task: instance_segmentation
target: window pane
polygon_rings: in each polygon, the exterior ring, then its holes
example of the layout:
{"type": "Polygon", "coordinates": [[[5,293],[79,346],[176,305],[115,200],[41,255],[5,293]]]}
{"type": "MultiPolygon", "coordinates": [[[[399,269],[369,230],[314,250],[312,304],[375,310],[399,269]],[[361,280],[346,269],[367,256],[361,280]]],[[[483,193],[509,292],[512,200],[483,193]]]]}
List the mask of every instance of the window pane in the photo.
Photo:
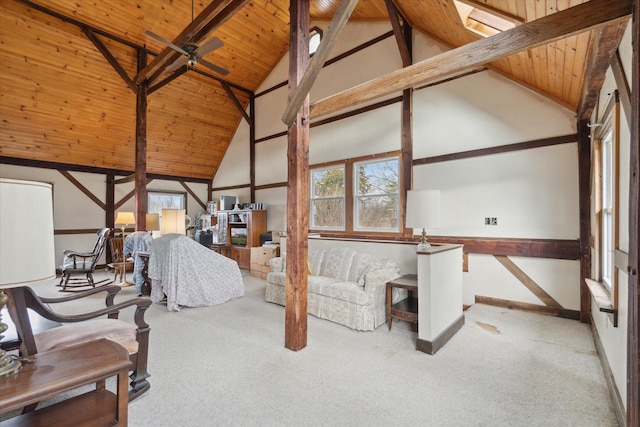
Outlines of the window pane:
{"type": "Polygon", "coordinates": [[[311,171],[311,209],[310,228],[315,229],[329,229],[344,230],[345,224],[345,170],[343,166],[328,168],[318,169],[311,171]]]}
{"type": "Polygon", "coordinates": [[[399,221],[399,179],[398,172],[399,160],[397,157],[388,159],[356,163],[354,173],[356,181],[354,186],[356,195],[354,203],[355,229],[359,230],[382,231],[398,231],[400,226],[399,221]]]}
{"type": "Polygon", "coordinates": [[[358,182],[357,183],[357,195],[363,195],[398,193],[398,159],[390,159],[386,161],[363,163],[359,163],[357,169],[358,182]]]}
{"type": "Polygon", "coordinates": [[[159,192],[148,192],[148,201],[147,212],[152,213],[158,213],[161,215],[163,209],[185,209],[185,194],[181,193],[159,192]]]}
{"type": "Polygon", "coordinates": [[[345,207],[343,198],[334,198],[332,199],[322,199],[312,200],[311,211],[312,221],[311,228],[340,229],[344,229],[344,215],[345,207]]]}
{"type": "Polygon", "coordinates": [[[398,216],[398,198],[391,196],[373,196],[369,197],[358,197],[356,211],[358,215],[357,221],[359,229],[376,229],[380,231],[384,229],[396,231],[399,227],[398,216]]]}
{"type": "Polygon", "coordinates": [[[345,177],[344,168],[339,168],[315,170],[312,173],[312,193],[311,198],[318,198],[344,196],[344,183],[345,177]]]}

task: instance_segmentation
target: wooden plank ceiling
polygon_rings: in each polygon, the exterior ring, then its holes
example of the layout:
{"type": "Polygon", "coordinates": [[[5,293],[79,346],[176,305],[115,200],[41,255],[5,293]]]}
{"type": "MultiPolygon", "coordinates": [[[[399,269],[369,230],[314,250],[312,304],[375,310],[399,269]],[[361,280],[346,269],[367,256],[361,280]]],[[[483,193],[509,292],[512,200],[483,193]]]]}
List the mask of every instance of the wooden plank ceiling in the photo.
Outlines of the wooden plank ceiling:
{"type": "MultiPolygon", "coordinates": [[[[193,20],[191,0],[33,0],[1,0],[0,5],[0,156],[131,171],[135,169],[135,127],[136,95],[87,35],[86,28],[94,29],[98,40],[105,45],[132,80],[136,74],[136,46],[149,48],[149,62],[164,49],[164,45],[144,33],[151,31],[171,41],[193,20]]],[[[205,56],[206,60],[228,69],[230,73],[224,77],[207,71],[211,76],[189,71],[149,95],[147,126],[147,173],[198,179],[212,179],[243,116],[221,83],[226,82],[241,105],[247,107],[250,97],[288,50],[289,0],[252,0],[210,34],[223,40],[224,46],[205,56]]],[[[590,57],[594,36],[588,32],[496,61],[491,68],[577,112],[585,80],[585,65],[590,57]]],[[[461,46],[482,37],[464,27],[453,0],[408,1],[393,0],[399,10],[416,31],[420,31],[452,47],[461,46]]],[[[525,23],[579,4],[583,0],[482,0],[482,6],[496,9],[525,23]]],[[[360,0],[350,21],[389,20],[384,0],[360,0]]],[[[331,20],[339,0],[311,0],[311,20],[331,20]]],[[[211,2],[196,0],[193,9],[195,17],[211,2]]]]}

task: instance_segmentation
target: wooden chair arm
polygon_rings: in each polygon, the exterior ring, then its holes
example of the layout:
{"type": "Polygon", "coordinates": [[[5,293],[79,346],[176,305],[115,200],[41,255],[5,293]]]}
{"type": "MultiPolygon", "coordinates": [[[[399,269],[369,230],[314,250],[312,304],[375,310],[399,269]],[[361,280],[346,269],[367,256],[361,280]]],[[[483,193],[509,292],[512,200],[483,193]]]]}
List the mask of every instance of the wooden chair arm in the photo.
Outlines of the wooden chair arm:
{"type": "Polygon", "coordinates": [[[74,293],[71,295],[63,297],[38,297],[42,303],[49,304],[61,303],[79,299],[84,297],[102,292],[107,292],[105,299],[105,306],[109,307],[114,305],[114,299],[116,295],[121,289],[121,287],[116,285],[106,285],[104,286],[100,286],[86,291],[74,293]]]}
{"type": "Polygon", "coordinates": [[[134,316],[134,320],[138,328],[146,328],[149,326],[144,319],[144,313],[152,303],[151,299],[147,297],[138,297],[105,307],[106,308],[85,313],[70,315],[64,315],[55,312],[45,305],[42,300],[29,288],[26,288],[30,291],[25,294],[26,305],[44,318],[61,323],[79,322],[96,318],[107,315],[110,318],[118,319],[119,310],[132,306],[137,306],[134,316]]]}
{"type": "Polygon", "coordinates": [[[77,257],[88,258],[93,257],[97,255],[97,253],[89,253],[75,252],[70,250],[66,250],[63,254],[64,256],[69,257],[77,257]]]}

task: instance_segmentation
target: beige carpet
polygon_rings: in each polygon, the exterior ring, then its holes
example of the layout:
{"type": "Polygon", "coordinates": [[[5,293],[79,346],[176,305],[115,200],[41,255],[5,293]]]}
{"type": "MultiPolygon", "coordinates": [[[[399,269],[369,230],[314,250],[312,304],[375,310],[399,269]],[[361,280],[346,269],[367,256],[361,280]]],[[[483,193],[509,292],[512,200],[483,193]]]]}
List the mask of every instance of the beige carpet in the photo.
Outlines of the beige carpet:
{"type": "MultiPolygon", "coordinates": [[[[466,313],[466,324],[435,357],[415,351],[415,333],[406,322],[395,322],[391,331],[383,326],[372,332],[358,332],[325,320],[309,316],[307,348],[295,353],[284,348],[284,308],[263,301],[265,281],[245,275],[246,296],[216,307],[185,309],[179,312],[168,312],[163,304],[155,304],[147,312],[146,319],[151,326],[149,366],[151,390],[129,406],[130,426],[309,426],[613,426],[617,424],[589,327],[579,322],[474,304],[466,313]]],[[[53,286],[38,285],[39,293],[58,294],[53,286]]],[[[134,288],[123,288],[119,299],[135,296],[134,288]]],[[[83,305],[99,306],[103,300],[97,299],[83,305]]],[[[130,313],[122,313],[121,319],[131,319],[130,313]]]]}

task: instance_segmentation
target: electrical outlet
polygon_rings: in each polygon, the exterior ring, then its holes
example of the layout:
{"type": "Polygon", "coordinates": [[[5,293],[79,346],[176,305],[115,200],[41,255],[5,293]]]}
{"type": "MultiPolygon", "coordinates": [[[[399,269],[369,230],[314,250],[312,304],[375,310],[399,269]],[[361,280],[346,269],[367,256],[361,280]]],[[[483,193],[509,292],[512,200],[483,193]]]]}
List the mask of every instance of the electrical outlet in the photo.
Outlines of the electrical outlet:
{"type": "Polygon", "coordinates": [[[497,226],[497,219],[496,217],[492,217],[491,220],[491,225],[496,226],[497,226]]]}
{"type": "Polygon", "coordinates": [[[495,217],[485,217],[484,222],[485,225],[497,225],[497,218],[495,217]]]}
{"type": "Polygon", "coordinates": [[[484,221],[484,225],[490,225],[490,222],[491,218],[487,217],[485,217],[484,221]]]}

